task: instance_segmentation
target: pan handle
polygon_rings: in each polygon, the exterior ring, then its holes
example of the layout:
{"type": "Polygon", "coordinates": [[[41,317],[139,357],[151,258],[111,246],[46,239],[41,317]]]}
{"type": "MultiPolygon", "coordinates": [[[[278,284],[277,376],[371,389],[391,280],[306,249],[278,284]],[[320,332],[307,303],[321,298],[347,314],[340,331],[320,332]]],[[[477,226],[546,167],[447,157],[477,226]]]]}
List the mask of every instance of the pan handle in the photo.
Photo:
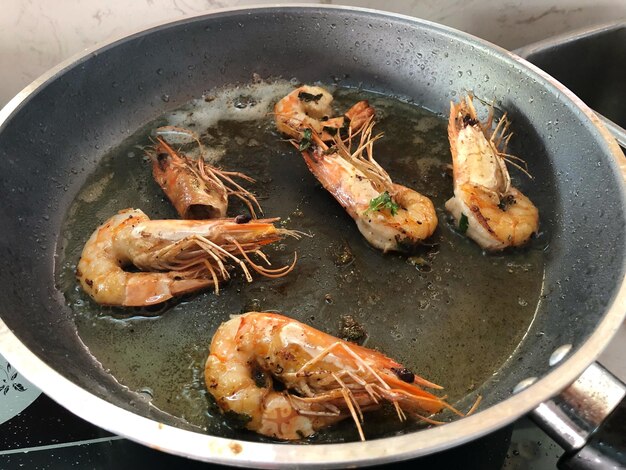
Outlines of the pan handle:
{"type": "Polygon", "coordinates": [[[622,148],[626,153],[626,130],[612,121],[597,112],[595,112],[598,117],[613,136],[622,148]]]}
{"type": "Polygon", "coordinates": [[[626,385],[597,362],[589,367],[575,382],[554,398],[540,405],[530,413],[530,418],[566,451],[557,464],[560,470],[626,469],[626,385]]]}

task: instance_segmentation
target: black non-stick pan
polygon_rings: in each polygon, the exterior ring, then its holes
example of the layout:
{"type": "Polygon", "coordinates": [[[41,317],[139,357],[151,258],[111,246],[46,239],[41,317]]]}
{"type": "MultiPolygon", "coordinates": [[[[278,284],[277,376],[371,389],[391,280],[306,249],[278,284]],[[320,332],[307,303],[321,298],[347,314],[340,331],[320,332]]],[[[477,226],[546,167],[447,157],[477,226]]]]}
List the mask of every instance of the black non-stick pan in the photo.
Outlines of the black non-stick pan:
{"type": "MultiPolygon", "coordinates": [[[[2,285],[0,335],[2,354],[32,382],[72,412],[102,427],[158,449],[203,460],[242,466],[304,466],[369,465],[429,454],[464,443],[502,427],[539,406],[555,410],[554,402],[544,403],[574,382],[593,362],[621,323],[625,309],[624,264],[626,211],[621,151],[597,119],[573,94],[539,70],[501,49],[459,32],[412,18],[348,8],[283,7],[225,11],[171,23],[121,39],[57,67],[21,93],[0,112],[0,164],[2,285]],[[377,107],[384,138],[377,143],[377,157],[393,178],[432,197],[441,222],[431,242],[412,255],[382,254],[367,245],[343,210],[317,185],[294,148],[280,139],[269,115],[246,121],[220,121],[202,130],[207,143],[222,146],[222,161],[252,174],[267,215],[282,217],[288,227],[313,235],[269,249],[274,263],[289,263],[294,250],[301,256],[294,272],[279,280],[256,279],[251,285],[236,277],[218,295],[208,291],[153,311],[101,309],[78,289],[72,276],[82,245],[93,229],[115,211],[132,206],[142,208],[154,218],[175,216],[150,176],[141,148],[150,143],[150,130],[164,123],[164,117],[194,99],[214,100],[225,87],[240,87],[228,105],[242,109],[256,101],[251,86],[260,79],[267,84],[321,82],[337,92],[339,108],[365,96],[377,107]],[[418,373],[447,387],[450,402],[466,411],[480,394],[483,401],[475,415],[426,429],[418,423],[398,424],[383,412],[364,423],[368,440],[362,443],[348,421],[303,443],[287,444],[257,437],[221,421],[202,384],[201,371],[214,329],[231,314],[259,310],[276,310],[338,336],[354,321],[364,330],[359,340],[409,364],[418,373]],[[442,205],[452,195],[445,121],[450,102],[469,92],[509,114],[515,134],[509,150],[525,160],[534,179],[513,171],[515,183],[539,206],[541,224],[539,235],[525,248],[488,255],[455,231],[442,205]]],[[[622,386],[595,366],[585,373],[600,390],[577,389],[579,401],[609,391],[605,405],[581,435],[589,434],[624,396],[622,386]]],[[[584,446],[584,436],[571,444],[573,451],[584,446]]]]}

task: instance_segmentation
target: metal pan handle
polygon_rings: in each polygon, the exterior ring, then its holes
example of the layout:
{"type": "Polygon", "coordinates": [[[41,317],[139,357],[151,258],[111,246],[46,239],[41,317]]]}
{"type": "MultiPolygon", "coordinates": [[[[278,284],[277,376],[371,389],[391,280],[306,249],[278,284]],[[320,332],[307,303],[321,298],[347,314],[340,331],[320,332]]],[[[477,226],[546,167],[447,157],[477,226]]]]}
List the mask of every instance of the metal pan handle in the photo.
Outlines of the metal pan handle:
{"type": "Polygon", "coordinates": [[[530,418],[564,449],[565,453],[557,463],[560,470],[626,469],[626,385],[598,363],[593,363],[575,382],[554,398],[540,405],[530,413],[530,418]]]}
{"type": "Polygon", "coordinates": [[[604,116],[597,112],[595,112],[604,125],[609,131],[617,141],[622,148],[626,153],[626,130],[604,116]]]}

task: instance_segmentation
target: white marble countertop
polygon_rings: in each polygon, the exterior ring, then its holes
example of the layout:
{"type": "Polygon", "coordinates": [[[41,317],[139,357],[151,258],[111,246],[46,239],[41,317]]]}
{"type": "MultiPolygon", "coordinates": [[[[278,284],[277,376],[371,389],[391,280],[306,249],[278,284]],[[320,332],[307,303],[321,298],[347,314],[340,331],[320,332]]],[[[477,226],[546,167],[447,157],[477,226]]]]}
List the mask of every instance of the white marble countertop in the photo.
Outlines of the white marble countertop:
{"type": "MultiPolygon", "coordinates": [[[[243,0],[66,0],[59,1],[38,0],[3,0],[0,18],[0,107],[25,86],[52,66],[92,45],[162,22],[225,7],[265,4],[304,3],[295,1],[243,0]]],[[[414,16],[444,24],[476,35],[506,48],[512,49],[563,32],[626,17],[626,0],[485,0],[323,0],[310,0],[305,3],[338,4],[381,9],[414,16]]]]}

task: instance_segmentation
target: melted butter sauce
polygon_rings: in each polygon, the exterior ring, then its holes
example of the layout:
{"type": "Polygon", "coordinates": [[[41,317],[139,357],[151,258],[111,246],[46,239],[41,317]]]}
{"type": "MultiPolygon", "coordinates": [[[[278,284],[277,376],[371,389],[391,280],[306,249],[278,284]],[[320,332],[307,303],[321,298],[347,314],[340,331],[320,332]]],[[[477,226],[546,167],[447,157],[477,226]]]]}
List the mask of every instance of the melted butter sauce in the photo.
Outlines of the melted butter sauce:
{"type": "MultiPolygon", "coordinates": [[[[489,255],[455,231],[443,206],[452,193],[452,180],[445,166],[451,161],[446,130],[446,119],[400,100],[356,90],[336,89],[336,109],[341,113],[357,100],[368,99],[377,111],[378,123],[374,130],[385,134],[375,145],[375,157],[396,182],[410,187],[433,199],[440,223],[433,237],[413,256],[381,253],[367,244],[353,221],[308,171],[298,151],[277,134],[270,113],[274,103],[293,88],[288,81],[219,90],[145,126],[103,158],[70,209],[65,226],[58,283],[74,313],[78,333],[93,355],[118,381],[173,417],[171,425],[181,420],[211,434],[263,440],[249,433],[234,433],[211,404],[204,385],[203,370],[213,332],[232,315],[252,310],[278,311],[334,335],[340,335],[342,320],[349,315],[366,331],[365,344],[395,358],[417,374],[444,386],[450,403],[465,398],[496,373],[515,350],[533,320],[543,280],[543,241],[535,240],[525,249],[489,255]],[[153,219],[177,217],[174,210],[155,182],[143,151],[154,128],[165,124],[185,126],[200,134],[213,159],[224,169],[241,171],[255,178],[256,184],[246,186],[257,195],[267,217],[281,217],[284,226],[314,235],[300,240],[287,239],[265,250],[275,267],[289,264],[297,250],[299,260],[294,272],[281,279],[266,279],[256,275],[253,283],[247,283],[237,271],[216,297],[212,290],[149,311],[145,309],[116,309],[97,306],[79,287],[73,275],[84,243],[96,227],[119,210],[129,207],[140,208],[153,219]]],[[[393,413],[383,409],[376,418],[366,419],[365,434],[371,438],[412,428],[416,424],[400,425],[393,413]]],[[[347,421],[313,438],[309,441],[338,441],[359,439],[353,423],[347,421]]],[[[246,213],[244,206],[230,200],[229,216],[246,213]]],[[[514,184],[524,192],[530,184],[514,174],[514,184]]]]}

